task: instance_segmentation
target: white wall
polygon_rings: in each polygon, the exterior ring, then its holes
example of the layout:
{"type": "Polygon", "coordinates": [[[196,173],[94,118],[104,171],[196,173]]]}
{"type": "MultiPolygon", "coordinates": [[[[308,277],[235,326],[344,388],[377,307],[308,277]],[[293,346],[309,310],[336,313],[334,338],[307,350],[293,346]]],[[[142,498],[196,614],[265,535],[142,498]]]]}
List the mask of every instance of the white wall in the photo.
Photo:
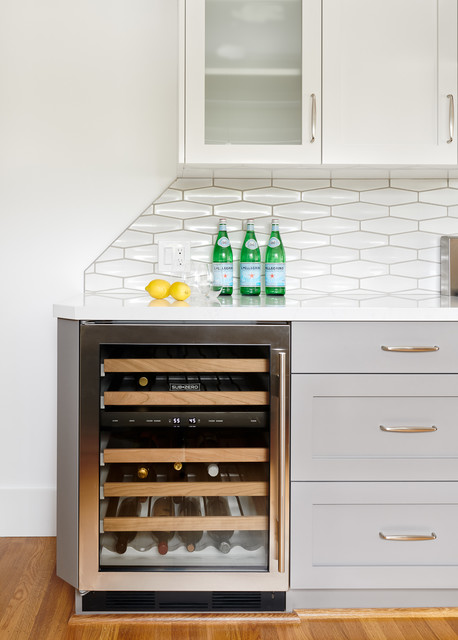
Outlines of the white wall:
{"type": "Polygon", "coordinates": [[[52,304],[82,292],[84,268],[176,177],[177,143],[177,0],[1,0],[0,9],[0,268],[3,302],[0,317],[1,354],[0,375],[0,536],[55,535],[56,380],[56,322],[52,316],[52,304]]]}

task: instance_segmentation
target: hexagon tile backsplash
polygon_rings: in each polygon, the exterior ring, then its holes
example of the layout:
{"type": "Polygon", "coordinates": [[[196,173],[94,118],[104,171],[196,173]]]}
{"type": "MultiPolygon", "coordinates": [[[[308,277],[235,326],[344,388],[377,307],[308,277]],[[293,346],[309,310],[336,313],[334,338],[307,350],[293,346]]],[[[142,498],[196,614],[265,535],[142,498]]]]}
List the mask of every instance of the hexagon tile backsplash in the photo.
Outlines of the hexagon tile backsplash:
{"type": "Polygon", "coordinates": [[[243,179],[179,178],[102,253],[85,272],[85,294],[106,296],[120,299],[137,293],[143,295],[145,286],[156,274],[159,278],[157,244],[160,239],[190,241],[192,261],[210,262],[220,216],[227,218],[229,235],[234,252],[234,273],[238,274],[238,264],[247,218],[254,218],[256,235],[262,251],[268,240],[272,216],[280,218],[280,229],[287,256],[287,295],[299,301],[335,294],[353,300],[376,298],[388,294],[425,300],[438,294],[440,287],[439,243],[441,235],[458,234],[458,179],[243,179]]]}

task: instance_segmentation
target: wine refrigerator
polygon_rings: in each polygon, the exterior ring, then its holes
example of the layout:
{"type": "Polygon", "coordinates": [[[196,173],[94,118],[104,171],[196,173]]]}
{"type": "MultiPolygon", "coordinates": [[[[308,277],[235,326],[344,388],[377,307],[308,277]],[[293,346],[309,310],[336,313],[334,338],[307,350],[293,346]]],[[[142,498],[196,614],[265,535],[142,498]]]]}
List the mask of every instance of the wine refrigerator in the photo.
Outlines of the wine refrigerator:
{"type": "Polygon", "coordinates": [[[289,325],[278,323],[229,324],[82,322],[59,320],[58,489],[57,574],[75,587],[77,613],[91,612],[240,611],[284,611],[289,579],[289,325]]]}

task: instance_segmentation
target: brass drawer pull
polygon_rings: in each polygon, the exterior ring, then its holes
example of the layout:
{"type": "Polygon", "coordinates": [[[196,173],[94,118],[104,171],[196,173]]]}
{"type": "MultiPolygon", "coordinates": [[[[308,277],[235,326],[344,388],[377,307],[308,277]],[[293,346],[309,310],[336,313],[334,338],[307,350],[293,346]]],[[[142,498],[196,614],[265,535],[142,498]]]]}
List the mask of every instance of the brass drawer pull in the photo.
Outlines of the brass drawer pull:
{"type": "Polygon", "coordinates": [[[433,532],[429,535],[389,535],[382,533],[384,532],[379,532],[379,536],[384,540],[391,541],[428,541],[437,539],[437,535],[433,532]]]}
{"type": "Polygon", "coordinates": [[[396,426],[391,427],[380,425],[380,430],[387,432],[404,433],[415,433],[432,432],[437,431],[437,427],[433,425],[434,426],[428,427],[394,427],[396,426]]]}
{"type": "Polygon", "coordinates": [[[419,346],[388,346],[382,345],[381,348],[383,351],[394,352],[412,352],[416,353],[421,352],[434,352],[439,350],[439,346],[425,346],[427,347],[419,346]]]}

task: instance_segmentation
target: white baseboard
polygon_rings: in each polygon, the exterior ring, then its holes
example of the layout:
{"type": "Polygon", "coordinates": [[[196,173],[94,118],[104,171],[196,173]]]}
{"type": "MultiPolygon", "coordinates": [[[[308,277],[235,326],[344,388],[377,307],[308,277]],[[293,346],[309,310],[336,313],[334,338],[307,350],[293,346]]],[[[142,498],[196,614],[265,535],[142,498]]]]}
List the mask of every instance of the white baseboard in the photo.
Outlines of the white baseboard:
{"type": "Polygon", "coordinates": [[[16,488],[6,487],[0,487],[0,537],[43,537],[56,535],[56,489],[52,487],[20,487],[16,488]]]}

